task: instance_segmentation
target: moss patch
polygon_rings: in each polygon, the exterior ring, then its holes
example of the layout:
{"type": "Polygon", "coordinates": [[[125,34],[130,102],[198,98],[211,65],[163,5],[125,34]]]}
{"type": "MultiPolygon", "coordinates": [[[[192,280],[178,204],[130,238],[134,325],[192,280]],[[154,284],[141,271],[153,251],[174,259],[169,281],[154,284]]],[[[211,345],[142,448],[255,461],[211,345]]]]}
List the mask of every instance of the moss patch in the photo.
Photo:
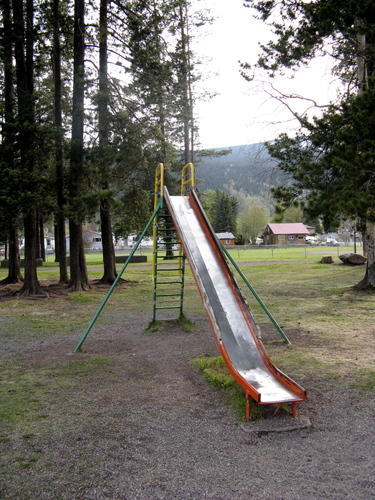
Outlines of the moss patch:
{"type": "Polygon", "coordinates": [[[190,332],[194,330],[194,323],[190,320],[183,314],[177,319],[177,323],[183,331],[188,332],[190,332]]]}
{"type": "MultiPolygon", "coordinates": [[[[245,414],[245,392],[242,388],[229,373],[224,361],[221,356],[214,357],[208,356],[203,356],[193,359],[191,362],[193,366],[201,372],[208,383],[217,389],[221,394],[226,404],[228,404],[235,412],[238,417],[239,418],[243,419],[245,414]]],[[[262,417],[262,411],[261,407],[251,400],[252,410],[252,418],[257,419],[262,417]]]]}
{"type": "Polygon", "coordinates": [[[361,370],[360,370],[356,377],[356,380],[352,383],[352,387],[358,389],[362,391],[370,391],[375,390],[375,370],[363,369],[361,370]]]}
{"type": "Polygon", "coordinates": [[[145,330],[147,332],[153,332],[160,331],[162,328],[166,328],[166,330],[171,330],[177,327],[182,330],[186,332],[191,332],[194,328],[194,324],[188,319],[183,315],[178,318],[179,319],[159,320],[151,321],[145,330]]]}

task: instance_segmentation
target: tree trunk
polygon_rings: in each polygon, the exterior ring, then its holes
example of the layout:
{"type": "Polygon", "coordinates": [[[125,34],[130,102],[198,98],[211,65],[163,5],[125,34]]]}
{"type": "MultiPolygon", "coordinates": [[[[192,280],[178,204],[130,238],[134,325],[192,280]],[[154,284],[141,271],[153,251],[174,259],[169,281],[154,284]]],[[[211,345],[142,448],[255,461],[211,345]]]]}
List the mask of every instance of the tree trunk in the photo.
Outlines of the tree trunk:
{"type": "MultiPolygon", "coordinates": [[[[354,288],[358,290],[375,290],[375,222],[367,219],[365,232],[363,236],[363,252],[367,259],[365,276],[354,288]]],[[[369,74],[372,74],[373,70],[371,56],[367,61],[365,56],[367,45],[366,36],[363,34],[357,34],[358,52],[357,67],[359,86],[359,91],[362,92],[368,87],[368,78],[369,74]]],[[[371,215],[374,215],[372,211],[371,215]]]]}
{"type": "Polygon", "coordinates": [[[65,214],[64,178],[63,165],[63,144],[62,111],[61,103],[62,95],[61,68],[60,20],[60,7],[59,0],[53,0],[52,10],[53,22],[53,66],[54,88],[54,111],[55,141],[55,167],[56,181],[55,185],[57,202],[57,208],[55,216],[56,223],[55,230],[55,249],[56,261],[59,262],[59,273],[60,271],[59,281],[61,284],[68,283],[68,278],[66,254],[65,214]]]}
{"type": "Polygon", "coordinates": [[[71,220],[69,222],[70,246],[70,272],[71,276],[69,284],[69,288],[73,291],[80,291],[90,289],[88,278],[87,270],[85,261],[83,241],[82,230],[82,223],[71,220]]]}
{"type": "Polygon", "coordinates": [[[184,138],[184,160],[185,164],[191,162],[190,147],[190,120],[188,86],[188,72],[187,49],[186,21],[185,14],[186,13],[184,8],[181,4],[179,8],[180,26],[181,58],[180,71],[180,75],[179,75],[181,90],[182,111],[184,138]]]}
{"type": "Polygon", "coordinates": [[[191,68],[190,55],[190,48],[189,37],[188,39],[188,63],[189,67],[188,76],[188,100],[189,104],[190,134],[190,160],[193,164],[195,160],[195,130],[194,109],[194,103],[192,83],[192,76],[190,66],[191,68]]]}
{"type": "MultiPolygon", "coordinates": [[[[59,235],[56,222],[55,221],[54,228],[55,247],[55,262],[59,262],[59,235]]],[[[56,221],[56,217],[55,215],[55,219],[56,221]]]]}
{"type": "Polygon", "coordinates": [[[174,258],[173,245],[173,243],[171,243],[171,237],[169,236],[165,238],[166,253],[164,259],[165,260],[170,260],[174,258]]]}
{"type": "MultiPolygon", "coordinates": [[[[22,0],[13,0],[13,12],[15,43],[15,50],[17,85],[18,115],[19,125],[19,143],[21,166],[24,176],[28,178],[25,187],[31,191],[35,189],[34,154],[34,128],[35,124],[33,98],[33,0],[26,0],[26,44],[25,39],[24,16],[22,0]]],[[[36,263],[36,209],[28,203],[23,208],[24,216],[25,254],[25,277],[24,284],[21,290],[21,295],[25,296],[43,294],[37,278],[36,263]]]]}
{"type": "Polygon", "coordinates": [[[74,60],[73,91],[72,129],[70,159],[70,184],[69,188],[71,213],[69,222],[70,234],[70,269],[71,275],[69,284],[69,288],[73,291],[87,290],[89,286],[84,253],[81,222],[83,218],[84,208],[81,201],[81,192],[83,185],[83,143],[84,121],[84,80],[85,76],[84,67],[84,61],[85,49],[84,45],[85,37],[84,12],[84,0],[75,0],[74,7],[74,60]]]}
{"type": "Polygon", "coordinates": [[[179,6],[180,43],[181,41],[181,59],[179,76],[181,92],[182,113],[184,136],[184,159],[185,163],[193,162],[194,137],[193,114],[192,76],[191,75],[190,46],[188,19],[188,14],[186,2],[185,2],[179,6]]]}
{"type": "Polygon", "coordinates": [[[36,259],[41,259],[41,254],[40,235],[40,225],[39,220],[40,222],[40,217],[38,212],[36,212],[36,221],[37,219],[36,226],[36,233],[35,237],[36,243],[36,259]]]}
{"type": "MultiPolygon", "coordinates": [[[[4,106],[4,122],[2,128],[2,140],[3,157],[6,169],[11,172],[15,169],[14,154],[14,145],[15,141],[14,126],[14,86],[13,63],[12,59],[13,55],[13,49],[12,45],[13,33],[10,0],[3,0],[1,4],[1,8],[3,19],[3,27],[2,48],[4,80],[4,88],[3,92],[4,106]]],[[[6,244],[6,253],[5,258],[9,260],[8,275],[0,284],[17,283],[23,280],[20,271],[18,238],[16,222],[17,208],[13,206],[8,208],[10,212],[8,231],[8,241],[6,244]]],[[[7,176],[3,174],[2,182],[11,187],[12,181],[8,183],[7,176]]]]}
{"type": "Polygon", "coordinates": [[[99,165],[101,180],[101,187],[104,193],[100,201],[100,211],[101,229],[104,272],[100,282],[106,284],[112,284],[115,280],[117,275],[115,263],[115,253],[113,241],[110,202],[108,193],[109,185],[108,180],[109,174],[108,169],[110,160],[108,155],[109,137],[109,122],[108,101],[109,101],[107,48],[108,42],[108,8],[109,0],[100,0],[100,7],[99,38],[99,80],[98,113],[99,147],[99,165]]]}
{"type": "Polygon", "coordinates": [[[102,283],[108,284],[112,284],[115,280],[117,275],[115,263],[115,255],[112,232],[111,215],[110,213],[108,200],[102,199],[100,203],[101,232],[102,238],[103,263],[104,267],[104,273],[100,281],[102,283]]]}
{"type": "Polygon", "coordinates": [[[365,230],[361,232],[362,240],[362,246],[363,254],[366,258],[367,256],[367,250],[368,252],[367,246],[368,242],[367,241],[366,234],[366,230],[365,230]]]}
{"type": "Polygon", "coordinates": [[[366,225],[366,231],[363,244],[366,244],[367,252],[367,260],[365,276],[354,288],[358,290],[375,290],[375,222],[368,221],[366,225]]]}
{"type": "Polygon", "coordinates": [[[24,218],[25,251],[24,258],[25,256],[25,271],[24,284],[21,290],[21,296],[40,295],[45,295],[42,290],[38,281],[36,263],[36,249],[37,245],[36,236],[36,232],[37,218],[35,209],[31,208],[24,218]],[[34,265],[30,265],[31,262],[34,265]]]}
{"type": "Polygon", "coordinates": [[[9,250],[8,267],[8,276],[4,280],[0,281],[0,284],[5,285],[5,284],[18,283],[22,280],[22,276],[20,270],[19,246],[18,243],[18,232],[15,225],[10,225],[8,232],[8,246],[9,250]]]}
{"type": "Polygon", "coordinates": [[[39,217],[39,232],[38,230],[39,236],[39,243],[40,253],[40,257],[45,263],[46,258],[45,247],[45,241],[44,228],[43,217],[41,214],[39,217]]]}

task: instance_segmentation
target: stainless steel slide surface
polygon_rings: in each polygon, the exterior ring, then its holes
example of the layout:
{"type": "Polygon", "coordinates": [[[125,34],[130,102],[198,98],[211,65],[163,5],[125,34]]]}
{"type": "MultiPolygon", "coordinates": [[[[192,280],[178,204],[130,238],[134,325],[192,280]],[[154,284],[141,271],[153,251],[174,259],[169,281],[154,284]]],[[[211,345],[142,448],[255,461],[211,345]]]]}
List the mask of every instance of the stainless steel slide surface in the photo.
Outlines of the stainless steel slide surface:
{"type": "Polygon", "coordinates": [[[183,245],[200,292],[221,352],[230,372],[251,396],[260,404],[265,404],[302,401],[306,399],[306,391],[280,371],[272,364],[265,351],[262,343],[257,337],[256,325],[224,257],[219,245],[194,192],[189,196],[169,196],[167,189],[164,194],[166,202],[183,245]]]}

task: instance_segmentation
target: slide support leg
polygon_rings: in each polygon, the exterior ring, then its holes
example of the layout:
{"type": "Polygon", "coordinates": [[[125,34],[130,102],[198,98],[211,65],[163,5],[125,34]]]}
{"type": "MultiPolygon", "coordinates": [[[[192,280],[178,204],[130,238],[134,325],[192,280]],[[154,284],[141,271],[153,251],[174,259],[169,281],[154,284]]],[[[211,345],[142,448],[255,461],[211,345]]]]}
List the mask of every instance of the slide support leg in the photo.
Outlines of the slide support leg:
{"type": "Polygon", "coordinates": [[[292,413],[292,415],[295,419],[297,415],[297,403],[295,402],[293,403],[291,403],[292,413]]]}
{"type": "Polygon", "coordinates": [[[246,398],[245,415],[245,419],[246,421],[250,421],[251,419],[251,398],[249,394],[247,392],[245,398],[246,398]]]}

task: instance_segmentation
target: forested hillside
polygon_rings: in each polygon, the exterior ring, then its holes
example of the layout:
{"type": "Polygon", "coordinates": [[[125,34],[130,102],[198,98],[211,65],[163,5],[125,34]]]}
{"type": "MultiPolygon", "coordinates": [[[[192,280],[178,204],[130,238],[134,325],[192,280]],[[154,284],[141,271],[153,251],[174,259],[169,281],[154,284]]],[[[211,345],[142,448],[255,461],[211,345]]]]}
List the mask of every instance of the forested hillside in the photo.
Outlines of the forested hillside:
{"type": "Polygon", "coordinates": [[[199,188],[202,192],[208,189],[223,190],[230,193],[238,192],[242,192],[251,196],[255,196],[270,200],[270,187],[276,184],[285,182],[286,176],[279,170],[275,161],[269,154],[263,143],[228,147],[202,151],[199,155],[197,161],[197,176],[199,183],[199,188]]]}

